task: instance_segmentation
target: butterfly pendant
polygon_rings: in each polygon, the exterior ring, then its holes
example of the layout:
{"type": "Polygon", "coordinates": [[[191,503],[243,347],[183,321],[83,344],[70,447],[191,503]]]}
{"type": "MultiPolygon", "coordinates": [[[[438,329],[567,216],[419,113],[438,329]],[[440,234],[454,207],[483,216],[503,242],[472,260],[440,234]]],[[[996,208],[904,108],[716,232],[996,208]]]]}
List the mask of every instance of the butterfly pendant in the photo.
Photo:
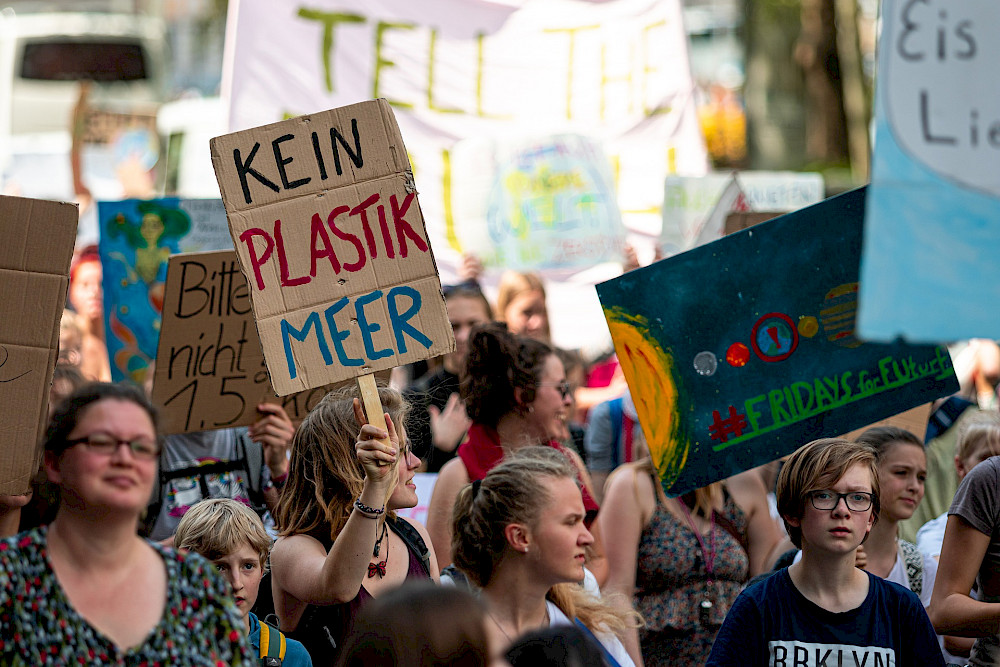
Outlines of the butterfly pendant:
{"type": "Polygon", "coordinates": [[[386,576],[386,559],[377,563],[369,563],[368,568],[368,577],[372,579],[377,573],[380,578],[386,576]]]}

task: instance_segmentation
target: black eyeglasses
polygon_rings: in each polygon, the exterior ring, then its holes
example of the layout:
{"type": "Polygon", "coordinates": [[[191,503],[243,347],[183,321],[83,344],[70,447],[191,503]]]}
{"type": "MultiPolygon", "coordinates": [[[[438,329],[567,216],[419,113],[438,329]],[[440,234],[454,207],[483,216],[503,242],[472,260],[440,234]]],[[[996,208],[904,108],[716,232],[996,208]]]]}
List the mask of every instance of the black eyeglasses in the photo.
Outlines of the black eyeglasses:
{"type": "Polygon", "coordinates": [[[65,441],[68,447],[72,447],[83,444],[92,452],[105,456],[111,456],[122,445],[127,446],[135,458],[142,460],[152,460],[158,457],[160,450],[159,443],[142,438],[138,438],[134,440],[122,440],[108,434],[96,433],[88,436],[65,441]]]}
{"type": "Polygon", "coordinates": [[[873,505],[873,493],[861,492],[838,493],[831,490],[817,490],[812,491],[808,494],[812,505],[816,510],[826,511],[835,509],[842,498],[845,501],[847,508],[851,511],[859,512],[868,510],[873,505]]]}
{"type": "Polygon", "coordinates": [[[566,399],[572,395],[572,385],[566,380],[556,383],[539,383],[539,386],[546,387],[544,386],[556,387],[559,391],[563,400],[566,399]]]}

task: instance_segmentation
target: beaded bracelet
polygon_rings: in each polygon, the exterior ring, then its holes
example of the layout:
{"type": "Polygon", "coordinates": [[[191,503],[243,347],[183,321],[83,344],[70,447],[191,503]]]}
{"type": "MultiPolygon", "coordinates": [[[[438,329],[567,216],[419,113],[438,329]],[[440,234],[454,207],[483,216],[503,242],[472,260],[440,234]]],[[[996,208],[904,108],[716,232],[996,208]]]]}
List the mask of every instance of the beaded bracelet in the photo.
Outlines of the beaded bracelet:
{"type": "Polygon", "coordinates": [[[271,481],[274,487],[280,490],[284,487],[289,477],[289,473],[287,471],[283,474],[278,476],[272,476],[271,481]]]}
{"type": "Polygon", "coordinates": [[[368,518],[375,519],[382,515],[385,511],[384,507],[379,509],[370,507],[361,502],[360,497],[354,501],[354,508],[359,511],[362,515],[368,518]]]}

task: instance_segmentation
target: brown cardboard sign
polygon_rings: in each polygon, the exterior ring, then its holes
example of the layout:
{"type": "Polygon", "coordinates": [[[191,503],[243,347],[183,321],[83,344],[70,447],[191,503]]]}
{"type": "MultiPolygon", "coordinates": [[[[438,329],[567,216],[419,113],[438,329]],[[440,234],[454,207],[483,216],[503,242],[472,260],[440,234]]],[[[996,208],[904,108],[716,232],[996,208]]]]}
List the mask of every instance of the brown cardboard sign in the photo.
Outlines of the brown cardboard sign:
{"type": "Polygon", "coordinates": [[[727,215],[724,225],[724,235],[728,235],[746,229],[784,214],[783,212],[763,212],[746,211],[742,212],[734,212],[727,215]]]}
{"type": "Polygon", "coordinates": [[[299,422],[334,385],[326,385],[278,398],[272,389],[251,308],[247,283],[240,270],[236,253],[232,250],[178,254],[169,258],[165,287],[162,320],[151,398],[160,411],[162,434],[168,434],[250,425],[259,417],[255,406],[263,402],[281,404],[294,422],[299,422]]]}
{"type": "Polygon", "coordinates": [[[69,272],[77,232],[78,207],[73,204],[5,196],[0,196],[0,224],[5,240],[0,245],[0,494],[18,494],[26,492],[38,467],[40,454],[39,443],[47,420],[48,398],[58,351],[60,318],[65,307],[69,272]]]}
{"type": "Polygon", "coordinates": [[[212,157],[240,264],[249,284],[252,307],[273,385],[280,396],[451,352],[455,347],[434,258],[417,198],[407,154],[391,108],[385,100],[374,100],[214,138],[211,142],[212,157]]]}
{"type": "Polygon", "coordinates": [[[931,411],[932,403],[927,403],[878,421],[843,435],[842,437],[849,440],[854,440],[869,428],[885,426],[897,427],[911,432],[923,441],[931,411]]]}

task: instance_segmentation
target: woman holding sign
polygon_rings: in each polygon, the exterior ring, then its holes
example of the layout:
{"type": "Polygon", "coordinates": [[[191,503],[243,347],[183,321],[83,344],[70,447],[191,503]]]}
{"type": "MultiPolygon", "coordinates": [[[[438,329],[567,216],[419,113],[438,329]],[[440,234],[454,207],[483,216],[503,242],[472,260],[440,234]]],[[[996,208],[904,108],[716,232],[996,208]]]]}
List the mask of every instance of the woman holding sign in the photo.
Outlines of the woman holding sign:
{"type": "Polygon", "coordinates": [[[386,413],[386,431],[368,424],[361,409],[355,388],[328,394],[304,419],[294,437],[289,478],[275,511],[280,536],[271,552],[272,591],[282,631],[304,644],[316,663],[325,662],[349,634],[351,620],[368,601],[412,578],[437,578],[437,563],[424,528],[417,523],[396,516],[393,510],[415,506],[418,500],[412,479],[420,460],[410,451],[404,428],[408,406],[396,390],[380,387],[379,396],[386,413]]]}
{"type": "Polygon", "coordinates": [[[253,658],[228,588],[207,561],[194,554],[181,554],[138,537],[136,529],[140,515],[148,503],[157,474],[157,460],[160,450],[153,407],[140,391],[132,386],[94,383],[77,390],[57,408],[46,431],[44,461],[47,479],[59,488],[60,505],[52,524],[23,532],[0,543],[0,664],[50,665],[89,664],[251,665],[253,658]]]}
{"type": "MultiPolygon", "coordinates": [[[[557,443],[565,433],[572,406],[571,391],[562,362],[547,343],[509,333],[505,325],[493,323],[477,327],[470,337],[466,371],[462,384],[462,392],[468,414],[473,423],[464,442],[459,446],[458,456],[443,467],[436,482],[428,511],[428,528],[441,564],[451,564],[452,509],[460,489],[470,482],[481,479],[508,454],[527,446],[540,445],[552,447],[562,452],[575,469],[582,486],[587,526],[591,527],[598,508],[591,491],[590,478],[578,455],[557,443]]],[[[601,582],[607,571],[600,536],[597,532],[588,553],[587,566],[601,582]]]]}

